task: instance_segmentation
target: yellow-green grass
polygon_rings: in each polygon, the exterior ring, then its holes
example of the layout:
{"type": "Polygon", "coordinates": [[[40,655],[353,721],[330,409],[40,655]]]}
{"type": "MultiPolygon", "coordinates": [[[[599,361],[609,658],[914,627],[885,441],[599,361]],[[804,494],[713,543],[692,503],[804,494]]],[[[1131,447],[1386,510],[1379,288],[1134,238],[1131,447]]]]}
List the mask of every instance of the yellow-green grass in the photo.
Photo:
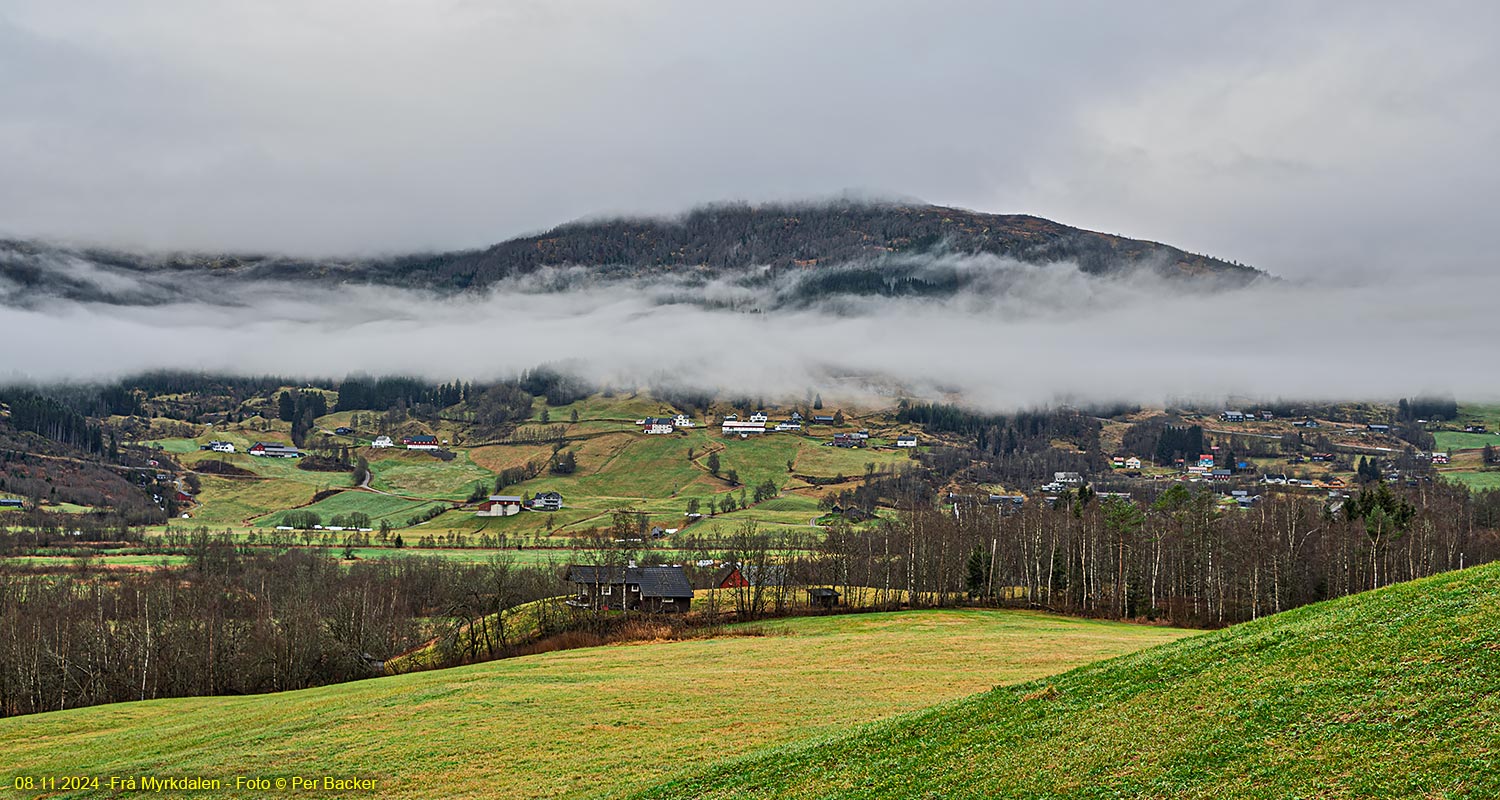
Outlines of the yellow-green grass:
{"type": "Polygon", "coordinates": [[[1436,450],[1441,451],[1453,452],[1461,450],[1482,448],[1487,445],[1500,446],[1500,434],[1492,433],[1481,434],[1450,431],[1435,432],[1436,450]]]}
{"type": "MultiPolygon", "coordinates": [[[[407,546],[402,548],[386,547],[357,547],[352,549],[356,558],[364,560],[417,557],[424,558],[436,558],[452,562],[478,564],[488,563],[493,559],[500,559],[519,566],[545,566],[556,565],[561,569],[573,560],[573,552],[565,549],[465,548],[419,548],[407,546]]],[[[340,547],[334,554],[339,555],[343,552],[340,547]]],[[[328,546],[337,546],[337,542],[330,542],[328,546]]]]}
{"type": "Polygon", "coordinates": [[[800,446],[796,462],[796,471],[801,474],[822,477],[833,477],[839,475],[847,477],[857,477],[865,474],[867,464],[874,463],[878,467],[909,462],[908,453],[885,450],[874,450],[863,448],[841,448],[826,446],[820,440],[799,438],[800,446]]]}
{"type": "Polygon", "coordinates": [[[594,395],[565,406],[548,406],[540,399],[536,402],[532,421],[538,421],[543,408],[547,409],[552,424],[563,423],[569,421],[571,412],[577,411],[580,422],[591,420],[606,420],[630,422],[649,416],[672,416],[672,411],[660,402],[643,394],[607,396],[594,395]]]}
{"type": "MultiPolygon", "coordinates": [[[[620,794],[715,760],[845,731],[852,725],[900,714],[1003,684],[1027,680],[1181,637],[1183,631],[1061,618],[1026,612],[931,611],[799,619],[781,624],[791,635],[729,638],[574,650],[267,696],[179,699],[114,705],[0,720],[0,759],[35,774],[198,775],[206,776],[339,774],[378,777],[380,797],[576,797],[620,794]]],[[[224,791],[229,796],[262,796],[262,791],[224,791]]]]}
{"type": "Polygon", "coordinates": [[[369,464],[372,474],[371,487],[407,496],[438,499],[464,500],[469,497],[475,486],[483,486],[487,494],[493,487],[494,474],[473,462],[465,452],[458,452],[453,460],[445,461],[425,452],[391,449],[369,459],[369,464]]]}
{"type": "Polygon", "coordinates": [[[160,439],[144,441],[133,443],[154,449],[159,449],[166,453],[173,454],[180,454],[198,451],[200,446],[196,439],[173,438],[169,439],[160,439]]]}
{"type": "Polygon", "coordinates": [[[302,505],[311,501],[316,491],[315,487],[297,481],[227,478],[205,475],[200,477],[201,490],[197,498],[199,503],[189,511],[193,525],[240,525],[251,519],[274,511],[302,505]]]}
{"type": "MultiPolygon", "coordinates": [[[[190,557],[185,555],[168,554],[148,555],[143,554],[113,555],[105,551],[91,557],[88,561],[91,568],[176,566],[190,562],[190,557]]],[[[0,563],[13,565],[66,567],[79,563],[80,556],[0,556],[0,563]]]]}
{"type": "Polygon", "coordinates": [[[192,464],[202,460],[220,460],[251,471],[260,476],[285,481],[306,484],[320,489],[327,488],[348,487],[351,482],[351,474],[347,472],[327,472],[299,469],[298,464],[301,459],[251,456],[240,452],[229,454],[205,451],[184,457],[184,463],[192,464]]]}
{"type": "Polygon", "coordinates": [[[566,507],[558,512],[524,512],[507,517],[478,517],[472,508],[461,508],[446,512],[423,524],[420,528],[425,532],[451,532],[476,537],[482,535],[515,537],[520,536],[532,537],[545,535],[552,531],[578,531],[593,527],[608,526],[610,522],[607,512],[573,507],[566,507]]]}
{"type": "Polygon", "coordinates": [[[1492,403],[1483,404],[1466,403],[1459,405],[1459,413],[1455,422],[1462,424],[1472,420],[1477,420],[1483,422],[1492,430],[1500,429],[1500,404],[1492,403]]]}
{"type": "Polygon", "coordinates": [[[1011,686],[851,732],[722,763],[695,776],[641,792],[651,798],[1153,797],[1488,798],[1500,796],[1500,757],[1495,748],[1500,702],[1500,564],[1492,564],[1307,607],[1017,686],[1011,686]]]}
{"type": "Polygon", "coordinates": [[[1441,474],[1446,478],[1460,482],[1470,489],[1476,491],[1494,489],[1500,489],[1500,471],[1490,471],[1486,472],[1445,472],[1441,474]]]}
{"type": "MultiPolygon", "coordinates": [[[[328,524],[334,515],[362,512],[370,516],[373,526],[378,527],[381,522],[385,521],[398,528],[405,526],[408,519],[436,507],[445,507],[447,503],[413,500],[366,491],[347,490],[296,510],[316,512],[321,516],[324,524],[328,524]]],[[[257,527],[274,527],[281,524],[286,515],[295,509],[287,509],[253,520],[257,527]]]]}
{"type": "Polygon", "coordinates": [[[787,461],[795,461],[803,438],[782,434],[762,434],[753,439],[725,439],[723,450],[719,453],[722,472],[733,469],[737,472],[739,481],[745,485],[753,487],[769,479],[779,487],[786,485],[790,475],[787,470],[787,461]]]}
{"type": "Polygon", "coordinates": [[[58,513],[89,513],[95,511],[96,507],[67,502],[60,502],[50,505],[44,505],[43,509],[47,511],[58,513]]]}
{"type": "MultiPolygon", "coordinates": [[[[585,612],[564,605],[561,597],[551,597],[528,602],[509,609],[497,616],[504,619],[503,629],[506,641],[516,643],[532,642],[539,638],[543,616],[554,620],[585,612]]],[[[394,675],[434,668],[443,664],[445,642],[450,647],[455,636],[460,638],[468,635],[471,626],[464,626],[454,634],[436,640],[385,662],[386,674],[394,675]]],[[[477,630],[488,629],[497,640],[502,629],[495,626],[496,614],[490,614],[474,625],[481,626],[477,630]]]]}

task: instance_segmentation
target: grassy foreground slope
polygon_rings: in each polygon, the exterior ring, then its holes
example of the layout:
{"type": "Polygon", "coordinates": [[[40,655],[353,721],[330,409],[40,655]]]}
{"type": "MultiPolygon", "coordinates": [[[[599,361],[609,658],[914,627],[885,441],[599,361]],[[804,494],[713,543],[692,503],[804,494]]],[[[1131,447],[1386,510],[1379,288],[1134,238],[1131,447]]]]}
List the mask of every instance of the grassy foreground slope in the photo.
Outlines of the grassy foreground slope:
{"type": "Polygon", "coordinates": [[[1072,619],[1025,612],[926,611],[805,618],[769,623],[789,634],[582,649],[273,695],[179,699],[110,705],[0,720],[0,763],[25,767],[28,774],[157,775],[212,777],[322,775],[377,777],[379,797],[538,797],[620,795],[715,761],[806,738],[829,736],[855,726],[1004,684],[1028,680],[1188,635],[1187,631],[1072,619]]]}
{"type": "Polygon", "coordinates": [[[1500,572],[1500,563],[1353,596],[1177,642],[1032,683],[1004,688],[869,727],[855,734],[787,748],[726,764],[644,793],[647,798],[832,797],[1320,797],[1422,797],[1493,798],[1500,794],[1500,572]]]}

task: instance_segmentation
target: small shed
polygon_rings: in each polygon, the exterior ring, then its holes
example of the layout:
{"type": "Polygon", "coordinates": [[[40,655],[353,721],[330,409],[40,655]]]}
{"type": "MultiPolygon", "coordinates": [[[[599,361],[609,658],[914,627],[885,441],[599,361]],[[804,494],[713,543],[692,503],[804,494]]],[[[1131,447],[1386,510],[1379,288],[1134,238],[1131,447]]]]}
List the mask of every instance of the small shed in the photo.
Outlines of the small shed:
{"type": "Polygon", "coordinates": [[[826,587],[817,587],[808,589],[810,605],[827,609],[831,609],[839,605],[840,593],[834,589],[826,587]]]}

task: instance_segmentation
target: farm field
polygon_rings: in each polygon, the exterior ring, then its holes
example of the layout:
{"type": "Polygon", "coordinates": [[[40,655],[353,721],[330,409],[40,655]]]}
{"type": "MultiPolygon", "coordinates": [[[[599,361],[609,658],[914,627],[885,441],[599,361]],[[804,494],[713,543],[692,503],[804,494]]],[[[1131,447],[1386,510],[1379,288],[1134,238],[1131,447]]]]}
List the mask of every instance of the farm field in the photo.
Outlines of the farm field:
{"type": "Polygon", "coordinates": [[[1423,797],[1486,798],[1500,795],[1493,736],[1500,719],[1500,564],[1490,564],[1309,606],[1017,686],[1008,686],[852,732],[724,763],[638,794],[648,798],[879,797],[1423,797]]]}
{"type": "Polygon", "coordinates": [[[1446,472],[1442,473],[1444,477],[1461,482],[1472,490],[1500,489],[1500,470],[1491,472],[1446,472]]]}
{"type": "Polygon", "coordinates": [[[275,695],[164,700],[113,705],[0,720],[0,759],[43,773],[233,775],[345,774],[378,777],[381,797],[585,797],[636,791],[685,770],[790,743],[842,734],[855,725],[915,710],[1000,685],[1025,681],[1189,635],[1186,631],[1056,617],[1028,612],[950,610],[803,618],[773,623],[779,634],[571,650],[441,671],[424,672],[275,695]]]}
{"type": "MultiPolygon", "coordinates": [[[[536,423],[545,407],[550,425],[563,427],[567,439],[555,445],[476,442],[472,450],[462,444],[468,437],[454,433],[453,459],[445,461],[426,453],[354,446],[349,454],[369,460],[370,488],[396,497],[346,491],[309,506],[315,493],[352,487],[349,473],[299,470],[295,459],[253,458],[244,451],[255,440],[286,441],[285,423],[255,419],[247,424],[206,428],[199,437],[150,440],[190,469],[204,460],[224,461],[248,472],[253,478],[200,474],[202,488],[178,526],[241,530],[274,527],[283,522],[287,511],[304,507],[326,518],[358,510],[410,534],[472,538],[488,536],[507,543],[566,545],[568,536],[607,525],[614,510],[628,509],[647,513],[650,525],[684,529],[690,500],[698,502],[705,514],[710,500],[733,494],[740,503],[768,480],[782,493],[775,500],[707,518],[693,525],[694,534],[711,537],[750,521],[776,529],[809,529],[818,514],[816,498],[831,489],[808,484],[810,479],[861,478],[870,463],[881,469],[900,467],[911,454],[887,449],[836,449],[822,444],[837,429],[821,426],[805,433],[775,433],[743,439],[727,439],[705,421],[671,435],[643,436],[632,423],[643,416],[668,414],[669,408],[644,394],[588,397],[566,406],[546,407],[538,398],[533,410],[536,423]],[[562,492],[566,506],[562,512],[497,518],[475,518],[472,508],[455,508],[412,528],[405,523],[431,508],[462,503],[478,492],[529,495],[546,491],[562,492]],[[547,463],[557,447],[576,457],[576,472],[556,475],[544,467],[538,476],[496,489],[496,478],[502,470],[547,463]],[[197,446],[211,439],[232,441],[240,450],[231,454],[200,451],[197,446]],[[710,453],[719,461],[717,477],[710,470],[710,453]]],[[[351,411],[320,416],[318,426],[325,431],[352,422],[351,411]]],[[[357,444],[369,436],[333,438],[335,444],[357,444]]],[[[846,429],[872,423],[852,416],[846,429]]]]}
{"type": "MultiPolygon", "coordinates": [[[[446,503],[417,501],[365,491],[347,490],[297,510],[317,512],[327,525],[334,515],[362,512],[370,516],[373,526],[378,527],[382,521],[388,521],[393,527],[402,528],[409,518],[435,507],[445,507],[446,503]]],[[[259,527],[274,527],[281,524],[283,519],[290,511],[279,511],[257,519],[254,524],[259,527]]]]}
{"type": "Polygon", "coordinates": [[[1500,434],[1490,433],[1481,434],[1450,431],[1442,431],[1434,434],[1438,451],[1454,452],[1461,450],[1482,448],[1487,445],[1500,446],[1500,434]]]}
{"type": "Polygon", "coordinates": [[[214,526],[240,526],[252,519],[280,509],[287,509],[309,503],[318,489],[302,482],[290,481],[222,478],[204,475],[201,479],[202,489],[199,496],[200,503],[192,510],[192,524],[214,526]]]}
{"type": "Polygon", "coordinates": [[[1465,403],[1459,405],[1457,421],[1461,423],[1471,420],[1483,422],[1493,431],[1500,430],[1500,404],[1481,404],[1465,403]]]}
{"type": "Polygon", "coordinates": [[[476,485],[482,485],[487,493],[492,490],[494,477],[492,472],[474,463],[465,452],[459,452],[452,461],[443,461],[426,453],[393,448],[366,451],[372,475],[371,488],[405,496],[460,501],[467,499],[476,485]]]}

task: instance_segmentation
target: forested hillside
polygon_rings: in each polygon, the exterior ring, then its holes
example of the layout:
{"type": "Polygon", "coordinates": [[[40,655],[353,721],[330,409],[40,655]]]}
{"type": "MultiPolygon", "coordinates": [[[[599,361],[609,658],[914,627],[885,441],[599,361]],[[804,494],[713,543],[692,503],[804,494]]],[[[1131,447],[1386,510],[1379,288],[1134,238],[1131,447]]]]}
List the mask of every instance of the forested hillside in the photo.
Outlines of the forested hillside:
{"type": "Polygon", "coordinates": [[[1158,243],[1087,231],[1028,215],[1000,215],[927,205],[839,203],[812,205],[714,205],[674,218],[609,219],[571,222],[541,234],[512,239],[485,249],[369,259],[300,258],[280,255],[187,253],[151,255],[96,249],[74,249],[35,242],[0,240],[0,279],[19,290],[0,293],[0,303],[28,305],[50,296],[82,301],[148,306],[195,295],[205,302],[223,302],[211,288],[249,281],[337,286],[357,283],[452,291],[484,288],[549,267],[581,267],[596,279],[672,276],[686,280],[769,268],[768,279],[794,274],[796,293],[803,300],[842,294],[950,295],[968,286],[973,278],[949,266],[933,269],[931,257],[987,254],[1032,264],[1073,263],[1086,274],[1103,275],[1144,268],[1166,276],[1238,287],[1263,274],[1255,269],[1158,243]]]}

